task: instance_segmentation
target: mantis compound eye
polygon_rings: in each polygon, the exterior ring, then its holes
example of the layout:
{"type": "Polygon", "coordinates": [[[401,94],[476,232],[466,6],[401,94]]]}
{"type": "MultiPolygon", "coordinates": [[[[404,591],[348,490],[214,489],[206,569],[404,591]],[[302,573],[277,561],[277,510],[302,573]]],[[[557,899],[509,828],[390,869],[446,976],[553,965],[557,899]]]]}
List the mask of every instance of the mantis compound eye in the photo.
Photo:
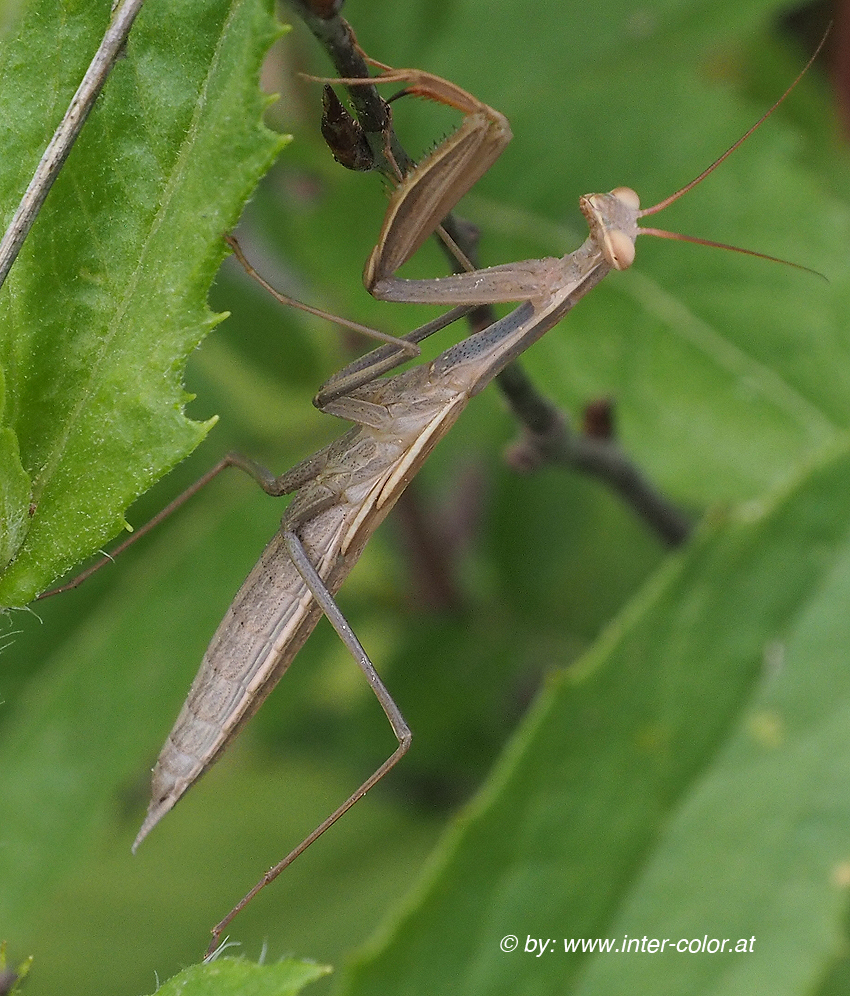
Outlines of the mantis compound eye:
{"type": "Polygon", "coordinates": [[[638,195],[633,189],[626,187],[618,187],[611,191],[611,194],[627,207],[631,211],[637,212],[640,207],[640,200],[638,195]]]}
{"type": "Polygon", "coordinates": [[[635,255],[635,247],[634,240],[624,233],[616,229],[610,229],[604,235],[603,252],[606,259],[616,270],[624,270],[630,267],[634,261],[635,255]]]}

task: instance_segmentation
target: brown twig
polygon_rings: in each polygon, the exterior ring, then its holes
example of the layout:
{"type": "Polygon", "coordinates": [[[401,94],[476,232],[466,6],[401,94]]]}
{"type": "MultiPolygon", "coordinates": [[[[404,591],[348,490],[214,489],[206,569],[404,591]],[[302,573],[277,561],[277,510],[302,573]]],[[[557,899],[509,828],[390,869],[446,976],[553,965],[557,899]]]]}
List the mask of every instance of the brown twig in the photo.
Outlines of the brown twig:
{"type": "MultiPolygon", "coordinates": [[[[686,517],[666,499],[619,447],[615,438],[594,437],[573,431],[565,414],[539,391],[517,362],[512,363],[496,380],[512,411],[524,429],[521,441],[511,449],[511,460],[529,469],[548,461],[589,475],[606,484],[668,544],[674,547],[687,539],[691,527],[686,517]]],[[[336,158],[353,169],[374,169],[395,180],[397,167],[404,174],[415,165],[402,147],[392,127],[390,109],[373,86],[350,85],[347,89],[358,120],[344,121],[342,106],[333,105],[334,127],[343,138],[331,140],[336,158]],[[345,149],[333,142],[350,143],[345,149]]],[[[326,51],[340,77],[365,79],[370,76],[369,66],[350,26],[339,14],[343,0],[289,0],[295,10],[326,51]]],[[[450,214],[442,225],[467,259],[477,266],[479,234],[475,226],[450,214]]],[[[467,318],[474,332],[491,325],[497,317],[489,305],[474,309],[467,318]]],[[[458,264],[447,248],[443,246],[454,270],[458,264]]]]}
{"type": "Polygon", "coordinates": [[[126,0],[116,5],[101,42],[81,82],[43,155],[14,215],[0,243],[0,287],[5,280],[49,192],[84,125],[90,112],[126,42],[131,28],[144,0],[126,0]]]}

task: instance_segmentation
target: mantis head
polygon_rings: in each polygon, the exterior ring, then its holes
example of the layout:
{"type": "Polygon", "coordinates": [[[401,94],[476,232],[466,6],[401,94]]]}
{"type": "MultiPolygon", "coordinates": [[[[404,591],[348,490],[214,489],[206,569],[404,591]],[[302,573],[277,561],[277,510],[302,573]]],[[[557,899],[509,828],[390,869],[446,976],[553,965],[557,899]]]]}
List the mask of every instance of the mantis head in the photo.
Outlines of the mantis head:
{"type": "Polygon", "coordinates": [[[711,173],[746,140],[779,106],[793,90],[810,67],[824,45],[829,29],[805,66],[785,92],[760,118],[750,129],[693,180],[655,205],[641,210],[639,197],[633,189],[619,186],[610,192],[584,195],[580,199],[580,208],[588,223],[591,238],[595,241],[607,263],[617,270],[625,270],[631,266],[635,257],[635,238],[641,233],[734,251],[781,263],[823,276],[807,267],[748,249],[661,229],[637,226],[639,219],[659,212],[687,193],[711,173]]]}
{"type": "Polygon", "coordinates": [[[584,195],[580,199],[579,206],[587,221],[591,237],[599,247],[606,261],[616,270],[624,270],[631,266],[635,257],[635,240],[640,231],[638,224],[640,203],[638,194],[629,187],[618,187],[610,192],[584,195]]]}

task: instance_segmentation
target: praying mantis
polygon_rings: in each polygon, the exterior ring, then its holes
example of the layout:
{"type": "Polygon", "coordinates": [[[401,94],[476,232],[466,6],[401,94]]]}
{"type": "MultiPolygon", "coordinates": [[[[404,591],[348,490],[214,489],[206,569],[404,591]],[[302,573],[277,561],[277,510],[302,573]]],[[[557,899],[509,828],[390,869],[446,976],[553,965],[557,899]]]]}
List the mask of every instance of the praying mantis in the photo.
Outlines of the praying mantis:
{"type": "MultiPolygon", "coordinates": [[[[404,280],[394,274],[438,228],[443,217],[493,164],[512,137],[506,117],[451,82],[420,70],[388,70],[373,80],[340,80],[353,86],[365,82],[402,82],[406,91],[451,106],[464,114],[460,128],[398,183],[390,199],[379,239],[366,265],[363,282],[379,300],[450,305],[448,314],[405,335],[396,345],[385,344],[332,377],[319,391],[315,402],[322,411],[354,423],[345,434],[280,477],[242,456],[229,454],[204,480],[228,466],[240,466],[271,496],[295,494],[276,533],[241,588],[212,639],[186,701],[154,768],[151,803],[133,849],[224,751],[282,677],[322,615],[326,615],[378,698],[398,744],[389,757],[331,814],[261,880],[213,930],[212,951],[228,923],[268,884],[389,772],[409,749],[412,733],[370,659],[333,599],[370,538],[441,438],[448,432],[468,403],[512,361],[546,333],[613,270],[626,270],[634,261],[638,233],[683,239],[687,237],[637,224],[687,193],[737,148],[782,102],[815,58],[816,53],[791,86],[746,134],[689,184],[652,207],[641,210],[638,195],[628,187],[583,196],[579,204],[590,231],[583,245],[563,257],[530,260],[432,279],[404,280]],[[513,312],[440,353],[435,359],[388,377],[383,376],[409,358],[413,346],[477,305],[514,302],[513,312]]],[[[702,239],[689,239],[707,245],[736,248],[702,239]]]]}

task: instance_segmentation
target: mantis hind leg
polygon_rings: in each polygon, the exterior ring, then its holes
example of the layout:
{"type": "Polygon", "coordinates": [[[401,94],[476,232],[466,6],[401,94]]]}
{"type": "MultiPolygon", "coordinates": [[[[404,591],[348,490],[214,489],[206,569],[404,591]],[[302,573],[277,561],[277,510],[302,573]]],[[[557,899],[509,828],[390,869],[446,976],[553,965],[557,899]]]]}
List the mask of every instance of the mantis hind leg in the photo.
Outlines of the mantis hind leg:
{"type": "Polygon", "coordinates": [[[394,751],[355,791],[275,866],[268,870],[257,883],[212,930],[212,939],[206,956],[210,956],[216,950],[222,933],[233,919],[240,913],[265,886],[269,884],[358,801],[393,768],[409,749],[412,737],[410,729],[363,647],[310,560],[300,539],[294,530],[290,529],[283,533],[288,552],[313,597],[318,603],[363,673],[386,715],[398,743],[394,751]]]}

